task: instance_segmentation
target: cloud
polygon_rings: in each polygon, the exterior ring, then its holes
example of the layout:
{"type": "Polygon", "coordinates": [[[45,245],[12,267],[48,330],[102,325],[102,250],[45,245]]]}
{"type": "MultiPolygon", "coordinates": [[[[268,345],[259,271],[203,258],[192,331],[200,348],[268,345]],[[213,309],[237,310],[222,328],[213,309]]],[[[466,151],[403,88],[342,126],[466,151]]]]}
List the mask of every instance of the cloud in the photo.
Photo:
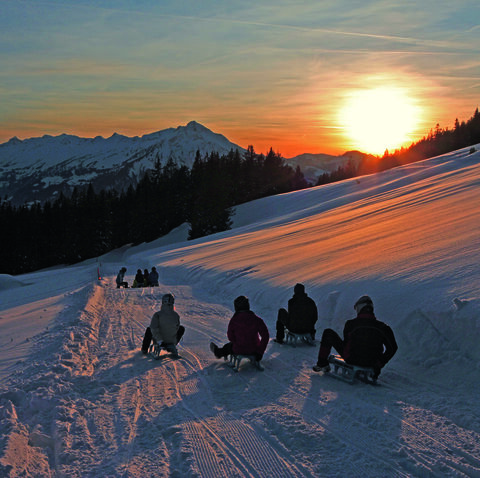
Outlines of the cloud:
{"type": "Polygon", "coordinates": [[[447,5],[427,0],[416,6],[413,1],[373,0],[362,2],[320,2],[281,0],[217,2],[213,0],[152,2],[147,0],[59,1],[3,0],[0,21],[0,117],[0,130],[18,124],[21,129],[27,120],[41,128],[40,104],[59,114],[67,114],[73,120],[76,111],[82,111],[79,126],[86,116],[110,125],[113,115],[155,121],[159,116],[168,123],[178,117],[239,125],[242,131],[258,128],[258,134],[272,135],[276,126],[280,137],[290,134],[301,137],[307,125],[316,125],[319,137],[334,126],[332,118],[345,89],[359,87],[375,73],[396,76],[398,81],[409,82],[425,101],[434,104],[433,96],[439,94],[443,104],[448,95],[458,105],[470,102],[479,89],[480,66],[477,58],[480,30],[471,20],[474,4],[466,0],[447,5]],[[450,17],[455,28],[448,27],[450,17]]]}

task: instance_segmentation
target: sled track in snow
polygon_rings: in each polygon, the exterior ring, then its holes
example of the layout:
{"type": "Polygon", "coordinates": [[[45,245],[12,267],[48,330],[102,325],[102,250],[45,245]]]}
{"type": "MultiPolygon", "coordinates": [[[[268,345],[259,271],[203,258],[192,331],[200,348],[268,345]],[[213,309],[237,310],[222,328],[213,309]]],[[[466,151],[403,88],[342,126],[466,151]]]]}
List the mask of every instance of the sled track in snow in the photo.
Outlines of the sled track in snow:
{"type": "MultiPolygon", "coordinates": [[[[184,384],[181,377],[185,375],[180,369],[186,368],[187,375],[198,374],[199,370],[192,366],[192,361],[187,360],[176,363],[174,368],[167,371],[177,385],[177,392],[180,402],[191,418],[184,423],[185,435],[186,442],[194,457],[199,476],[286,476],[309,476],[308,472],[304,471],[291,461],[291,457],[287,460],[272,444],[269,436],[249,424],[235,413],[222,410],[223,405],[212,396],[208,383],[205,379],[200,379],[192,389],[191,384],[184,384]],[[202,401],[203,408],[198,411],[198,400],[189,400],[192,394],[201,393],[209,397],[207,401],[202,401]],[[230,462],[229,466],[225,469],[225,461],[230,462]]],[[[199,359],[189,352],[193,356],[195,363],[199,363],[199,359]]]]}
{"type": "Polygon", "coordinates": [[[142,355],[139,350],[144,331],[166,288],[152,288],[148,290],[118,290],[106,285],[93,287],[77,317],[71,317],[68,328],[52,332],[38,340],[38,347],[52,347],[52,363],[29,365],[19,378],[11,377],[12,389],[1,397],[25,412],[8,421],[2,443],[7,452],[20,443],[29,449],[31,458],[25,466],[37,466],[37,476],[163,476],[274,477],[339,476],[400,477],[432,476],[461,477],[480,476],[480,436],[468,423],[469,414],[461,421],[442,415],[441,401],[448,398],[445,388],[434,387],[439,396],[434,408],[422,402],[422,384],[387,369],[379,387],[364,384],[350,385],[310,371],[319,348],[309,347],[286,347],[270,344],[264,359],[265,371],[259,372],[245,362],[238,374],[212,356],[208,348],[213,332],[221,343],[231,312],[223,307],[196,301],[187,286],[172,287],[179,302],[178,308],[187,332],[179,347],[181,359],[156,361],[142,355]]]}
{"type": "MultiPolygon", "coordinates": [[[[316,420],[318,424],[331,433],[350,450],[355,450],[387,465],[396,462],[395,476],[411,476],[411,473],[421,473],[422,468],[449,476],[475,476],[480,473],[480,434],[455,425],[449,419],[435,414],[431,410],[416,406],[411,400],[422,394],[418,392],[419,383],[415,383],[406,390],[401,385],[395,386],[374,386],[361,383],[355,384],[348,384],[331,377],[309,372],[310,364],[299,373],[306,378],[311,377],[325,389],[336,389],[346,393],[347,399],[337,406],[335,412],[338,421],[342,426],[338,428],[332,426],[331,420],[316,420]],[[383,433],[393,427],[399,428],[399,440],[392,440],[389,433],[383,433]],[[440,461],[444,463],[441,469],[434,471],[440,461]],[[380,449],[382,453],[374,453],[372,449],[380,449]],[[413,459],[417,466],[408,464],[413,459]]],[[[322,400],[306,396],[290,385],[289,392],[317,404],[321,404],[322,400]]],[[[274,374],[269,374],[271,379],[282,385],[274,374]]],[[[286,366],[292,363],[277,357],[286,366]]]]}
{"type": "MultiPolygon", "coordinates": [[[[427,471],[434,473],[438,463],[443,462],[442,472],[449,476],[467,476],[479,469],[478,452],[470,443],[478,441],[475,433],[458,429],[456,441],[449,440],[449,433],[441,441],[437,439],[437,427],[449,429],[446,420],[420,407],[409,404],[409,398],[415,398],[417,383],[411,383],[410,387],[387,382],[376,387],[362,385],[353,386],[303,370],[293,372],[292,377],[298,383],[286,385],[269,365],[280,362],[281,366],[292,369],[292,362],[284,359],[286,347],[272,359],[265,358],[266,371],[262,375],[262,381],[268,380],[269,388],[277,387],[280,404],[263,404],[262,389],[251,388],[244,404],[236,399],[242,391],[239,382],[248,388],[254,375],[246,363],[238,374],[234,374],[220,362],[212,358],[210,367],[191,349],[182,344],[183,366],[187,367],[186,374],[198,378],[194,388],[191,383],[177,389],[178,400],[192,419],[184,425],[185,446],[192,454],[195,470],[206,470],[218,462],[222,463],[209,471],[222,475],[226,459],[229,463],[228,471],[237,470],[239,476],[263,476],[263,469],[272,470],[272,463],[280,463],[275,472],[282,476],[282,470],[292,476],[307,476],[313,468],[297,468],[284,451],[290,445],[283,443],[282,430],[276,431],[272,423],[288,423],[287,416],[303,423],[318,448],[311,451],[313,456],[318,455],[319,469],[335,471],[337,464],[327,462],[332,448],[348,449],[350,454],[369,457],[355,461],[374,464],[364,469],[356,468],[357,473],[372,476],[382,476],[385,472],[395,476],[410,476],[427,471]],[[219,374],[224,386],[218,392],[218,396],[202,409],[203,413],[198,412],[198,402],[193,398],[199,393],[209,393],[219,387],[219,374]],[[332,401],[330,392],[322,395],[326,390],[339,390],[341,394],[332,401]],[[318,418],[317,407],[325,407],[328,411],[323,418],[318,418]],[[247,406],[261,403],[258,413],[249,411],[247,406]],[[391,439],[391,433],[383,432],[398,428],[398,439],[391,439]],[[319,395],[311,394],[313,384],[319,395]],[[255,450],[255,460],[250,455],[250,450],[255,450]],[[255,462],[252,470],[247,464],[255,462]],[[219,454],[214,457],[205,454],[219,454]],[[464,452],[470,448],[472,453],[464,452]]],[[[189,332],[203,337],[208,342],[213,327],[210,323],[196,320],[194,311],[181,316],[189,332]]],[[[171,378],[179,385],[184,375],[179,362],[174,366],[177,374],[171,378]]],[[[307,347],[304,353],[313,364],[318,349],[307,347]]],[[[302,347],[297,347],[296,351],[302,353],[302,347]]],[[[205,310],[199,315],[206,316],[205,310]]]]}
{"type": "MultiPolygon", "coordinates": [[[[194,472],[202,476],[310,476],[309,470],[304,470],[292,461],[290,456],[285,457],[285,451],[276,443],[271,441],[270,437],[257,427],[253,427],[234,412],[224,410],[225,403],[214,397],[211,390],[218,386],[219,377],[214,375],[214,383],[210,380],[211,376],[206,373],[200,357],[183,344],[180,348],[181,359],[175,362],[172,367],[164,368],[165,373],[170,376],[169,383],[175,384],[178,401],[184,409],[189,418],[183,422],[183,451],[188,450],[192,457],[194,472]],[[204,397],[200,401],[199,396],[204,397]]],[[[198,312],[189,310],[188,314],[182,314],[182,322],[187,326],[187,334],[193,332],[205,338],[207,345],[211,339],[211,324],[207,321],[198,321],[198,312]]],[[[201,310],[201,316],[208,316],[211,311],[207,305],[206,310],[201,310]]]]}

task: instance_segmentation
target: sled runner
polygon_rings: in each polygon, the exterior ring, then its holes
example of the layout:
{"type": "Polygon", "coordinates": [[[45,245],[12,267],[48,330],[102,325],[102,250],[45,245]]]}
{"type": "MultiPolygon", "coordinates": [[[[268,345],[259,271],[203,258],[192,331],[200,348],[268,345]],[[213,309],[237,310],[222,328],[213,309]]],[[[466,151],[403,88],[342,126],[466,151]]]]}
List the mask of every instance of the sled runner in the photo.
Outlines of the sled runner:
{"type": "Polygon", "coordinates": [[[312,346],[316,345],[310,333],[300,334],[294,333],[286,329],[286,333],[284,343],[296,347],[297,344],[304,343],[305,343],[312,346]]]}
{"type": "Polygon", "coordinates": [[[374,376],[374,372],[373,368],[347,364],[340,355],[331,354],[328,359],[331,366],[331,370],[327,374],[352,384],[356,380],[360,380],[367,383],[376,384],[377,380],[374,376]]]}
{"type": "Polygon", "coordinates": [[[232,354],[227,357],[225,357],[225,361],[229,361],[227,365],[237,372],[239,371],[240,364],[242,360],[246,359],[250,361],[254,365],[257,370],[262,371],[265,369],[256,359],[254,355],[245,355],[237,354],[239,355],[232,354]]]}
{"type": "Polygon", "coordinates": [[[175,358],[180,358],[176,347],[174,344],[166,344],[162,343],[160,344],[156,343],[152,343],[149,348],[149,353],[154,359],[158,360],[163,357],[168,356],[175,358]],[[165,350],[169,354],[161,354],[162,350],[165,350]]]}

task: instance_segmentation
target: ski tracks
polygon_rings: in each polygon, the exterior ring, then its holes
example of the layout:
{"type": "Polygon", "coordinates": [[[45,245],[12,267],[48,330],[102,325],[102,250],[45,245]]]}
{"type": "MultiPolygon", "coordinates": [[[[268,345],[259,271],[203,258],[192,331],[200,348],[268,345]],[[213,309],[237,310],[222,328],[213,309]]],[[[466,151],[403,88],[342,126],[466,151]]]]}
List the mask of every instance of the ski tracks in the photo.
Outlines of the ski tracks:
{"type": "Polygon", "coordinates": [[[187,476],[253,477],[272,476],[309,476],[302,472],[285,450],[279,450],[277,446],[263,430],[255,426],[242,416],[243,408],[231,410],[229,404],[234,396],[228,392],[227,403],[221,390],[228,386],[228,381],[238,382],[241,375],[230,372],[226,380],[225,374],[216,370],[216,361],[211,354],[208,346],[211,339],[212,330],[225,330],[231,312],[222,307],[197,302],[189,295],[189,291],[183,290],[176,293],[180,313],[187,330],[186,337],[180,350],[182,359],[173,362],[162,370],[167,383],[174,385],[178,405],[177,416],[181,417],[178,426],[182,433],[182,459],[190,465],[184,471],[187,476]],[[199,351],[198,344],[203,345],[199,351]]]}
{"type": "MultiPolygon", "coordinates": [[[[63,451],[63,461],[72,461],[72,466],[62,468],[71,472],[75,469],[90,470],[91,476],[206,476],[253,476],[308,476],[284,448],[280,447],[259,427],[242,418],[243,408],[231,410],[223,394],[216,395],[214,391],[224,386],[225,376],[217,374],[208,350],[208,344],[211,339],[212,321],[216,323],[213,329],[225,329],[231,311],[212,305],[199,303],[190,296],[189,288],[178,287],[174,289],[183,323],[187,328],[186,336],[180,348],[181,360],[164,359],[157,362],[139,354],[141,337],[152,313],[159,303],[162,288],[149,291],[104,289],[105,301],[96,300],[95,313],[90,318],[90,336],[97,339],[90,346],[91,355],[99,359],[91,378],[95,385],[89,392],[88,411],[84,399],[73,406],[89,416],[85,423],[80,423],[73,431],[80,431],[92,459],[76,456],[71,449],[63,451]],[[198,343],[203,344],[201,353],[195,348],[198,343]],[[137,340],[132,344],[132,336],[137,340]]],[[[75,437],[69,435],[65,441],[75,441],[75,437]]],[[[228,377],[237,381],[239,375],[228,377]]]]}
{"type": "Polygon", "coordinates": [[[294,462],[291,456],[273,443],[270,436],[246,416],[242,408],[230,410],[224,394],[215,392],[228,380],[238,380],[237,376],[226,379],[223,374],[217,375],[216,371],[199,370],[195,367],[199,361],[195,356],[193,360],[183,360],[175,364],[175,370],[169,372],[174,378],[180,403],[186,413],[183,425],[185,443],[184,447],[192,459],[190,472],[195,476],[250,476],[254,477],[271,476],[308,476],[294,462]],[[188,376],[198,376],[192,384],[188,376]],[[186,371],[187,380],[182,379],[186,371]]]}

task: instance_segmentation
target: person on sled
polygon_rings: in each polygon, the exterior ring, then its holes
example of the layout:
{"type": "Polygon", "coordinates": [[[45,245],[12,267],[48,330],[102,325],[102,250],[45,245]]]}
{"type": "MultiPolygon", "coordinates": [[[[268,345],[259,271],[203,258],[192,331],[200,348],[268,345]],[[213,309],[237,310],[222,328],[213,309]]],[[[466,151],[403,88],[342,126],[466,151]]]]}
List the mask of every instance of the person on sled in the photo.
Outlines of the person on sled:
{"type": "Polygon", "coordinates": [[[155,267],[152,267],[148,277],[148,281],[150,286],[159,286],[159,275],[155,267]]]}
{"type": "Polygon", "coordinates": [[[318,319],[318,314],[317,307],[313,299],[307,295],[303,284],[297,283],[294,288],[294,292],[293,296],[288,302],[288,311],[284,308],[279,309],[276,325],[276,336],[275,341],[281,344],[284,340],[285,332],[285,328],[291,332],[297,334],[310,334],[312,341],[315,339],[315,325],[318,319]]]}
{"type": "Polygon", "coordinates": [[[144,285],[144,277],[142,272],[141,269],[138,269],[136,274],[134,280],[132,287],[136,288],[137,287],[143,287],[144,285]]]}
{"type": "Polygon", "coordinates": [[[227,332],[227,338],[230,341],[221,347],[212,342],[210,348],[216,358],[226,357],[232,354],[239,355],[254,355],[257,362],[261,361],[269,340],[269,334],[268,329],[263,320],[250,310],[250,306],[248,298],[244,296],[239,296],[234,301],[234,306],[235,312],[228,325],[227,332]]]}
{"type": "Polygon", "coordinates": [[[117,288],[124,287],[124,288],[128,288],[128,284],[124,279],[125,274],[127,270],[126,267],[122,267],[117,275],[116,280],[117,288]]]}
{"type": "Polygon", "coordinates": [[[185,329],[180,323],[180,315],[175,311],[174,304],[175,300],[173,294],[169,293],[162,296],[162,303],[160,311],[155,312],[151,320],[150,326],[146,329],[142,345],[142,352],[147,355],[152,340],[157,343],[166,348],[176,346],[184,335],[185,329]]]}
{"type": "Polygon", "coordinates": [[[149,273],[148,269],[144,269],[144,277],[143,284],[144,282],[144,287],[146,287],[150,285],[149,282],[149,273]]]}
{"type": "Polygon", "coordinates": [[[365,295],[358,299],[354,306],[357,317],[346,322],[344,328],[343,339],[332,329],[326,328],[322,335],[317,364],[312,367],[315,372],[330,372],[330,366],[328,360],[332,346],[348,364],[374,368],[374,379],[378,378],[381,370],[395,354],[398,347],[392,329],[386,324],[376,319],[372,300],[369,296],[365,295]]]}

